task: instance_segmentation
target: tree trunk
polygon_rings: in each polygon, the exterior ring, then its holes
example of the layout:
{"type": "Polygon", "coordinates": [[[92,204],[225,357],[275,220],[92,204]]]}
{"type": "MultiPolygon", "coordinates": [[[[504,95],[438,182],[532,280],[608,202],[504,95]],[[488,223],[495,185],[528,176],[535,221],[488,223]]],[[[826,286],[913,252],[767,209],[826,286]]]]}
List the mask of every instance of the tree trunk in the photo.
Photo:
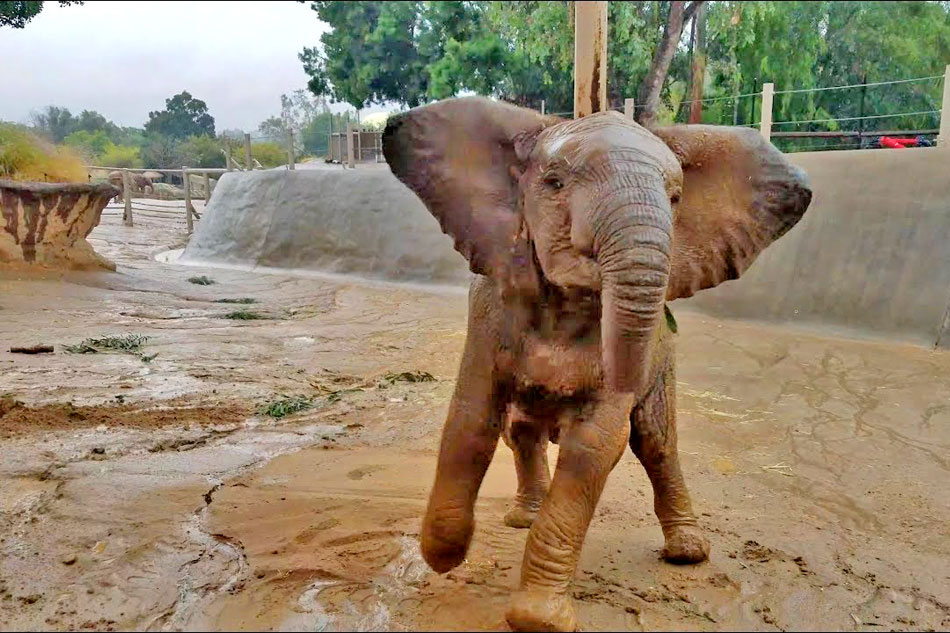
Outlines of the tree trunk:
{"type": "Polygon", "coordinates": [[[655,120],[660,103],[660,94],[678,43],[682,35],[684,24],[691,18],[694,11],[703,4],[701,0],[695,0],[687,8],[685,2],[681,0],[675,0],[671,2],[669,14],[660,43],[655,52],[650,69],[644,78],[639,89],[637,103],[643,105],[636,118],[638,122],[644,125],[652,124],[655,120]]]}
{"type": "Polygon", "coordinates": [[[690,96],[691,104],[688,122],[692,124],[702,123],[702,104],[706,57],[705,41],[706,37],[705,16],[705,5],[699,5],[693,18],[692,27],[695,36],[691,64],[691,92],[690,96]]]}

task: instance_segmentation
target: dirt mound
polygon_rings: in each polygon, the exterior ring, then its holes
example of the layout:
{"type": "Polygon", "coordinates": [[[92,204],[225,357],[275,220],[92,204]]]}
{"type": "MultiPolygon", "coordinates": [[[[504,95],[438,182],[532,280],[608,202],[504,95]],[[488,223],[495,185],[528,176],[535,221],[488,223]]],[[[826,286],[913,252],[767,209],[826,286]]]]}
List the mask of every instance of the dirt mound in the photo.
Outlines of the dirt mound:
{"type": "Polygon", "coordinates": [[[36,406],[29,406],[9,397],[0,398],[0,438],[8,438],[43,431],[92,428],[102,425],[113,428],[154,428],[177,425],[184,426],[204,426],[239,423],[254,413],[249,406],[232,404],[217,406],[195,406],[144,408],[140,405],[126,404],[87,406],[75,406],[69,403],[61,403],[36,406]]]}

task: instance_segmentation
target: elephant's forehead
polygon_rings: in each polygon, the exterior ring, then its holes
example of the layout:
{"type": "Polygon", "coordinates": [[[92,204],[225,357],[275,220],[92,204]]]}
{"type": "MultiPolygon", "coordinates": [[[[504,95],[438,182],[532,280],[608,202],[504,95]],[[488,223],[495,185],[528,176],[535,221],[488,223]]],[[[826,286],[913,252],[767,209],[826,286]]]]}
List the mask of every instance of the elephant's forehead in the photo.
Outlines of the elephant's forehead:
{"type": "Polygon", "coordinates": [[[567,122],[547,129],[539,140],[540,160],[563,160],[572,165],[588,164],[592,161],[605,160],[619,150],[631,150],[645,154],[656,160],[664,167],[671,167],[677,163],[673,154],[663,142],[643,127],[615,112],[605,112],[567,122]]]}

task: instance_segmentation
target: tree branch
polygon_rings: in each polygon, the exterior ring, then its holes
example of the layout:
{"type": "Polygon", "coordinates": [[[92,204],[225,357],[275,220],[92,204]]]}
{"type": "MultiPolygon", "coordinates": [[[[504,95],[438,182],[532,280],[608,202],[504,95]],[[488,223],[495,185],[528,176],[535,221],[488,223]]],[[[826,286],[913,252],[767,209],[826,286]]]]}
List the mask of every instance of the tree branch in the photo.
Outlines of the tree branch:
{"type": "Polygon", "coordinates": [[[693,0],[685,9],[683,13],[683,20],[684,24],[690,21],[693,16],[695,12],[704,2],[704,0],[693,0]]]}

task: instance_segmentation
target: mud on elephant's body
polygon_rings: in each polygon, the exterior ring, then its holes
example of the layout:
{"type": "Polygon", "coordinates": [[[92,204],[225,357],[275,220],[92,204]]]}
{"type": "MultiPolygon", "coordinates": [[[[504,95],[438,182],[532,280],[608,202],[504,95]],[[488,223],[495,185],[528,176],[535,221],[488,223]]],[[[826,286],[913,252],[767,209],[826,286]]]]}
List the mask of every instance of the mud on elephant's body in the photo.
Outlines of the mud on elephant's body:
{"type": "Polygon", "coordinates": [[[709,547],[694,515],[678,461],[676,445],[673,338],[665,303],[740,276],[762,249],[796,224],[812,199],[804,175],[753,130],[704,126],[646,129],[612,112],[566,121],[482,98],[463,98],[428,105],[390,119],[384,135],[384,154],[395,175],[418,194],[477,274],[470,291],[468,334],[457,383],[443,432],[436,476],[422,530],[422,554],[435,571],[445,572],[463,561],[473,532],[474,501],[501,434],[514,453],[518,477],[516,504],[504,520],[513,527],[530,527],[519,584],[507,614],[509,625],[518,630],[569,630],[577,627],[569,591],[586,531],[608,475],[628,443],[649,474],[665,539],[664,556],[675,563],[705,560],[709,547]],[[545,445],[554,440],[561,446],[553,480],[549,480],[545,445]]]}

